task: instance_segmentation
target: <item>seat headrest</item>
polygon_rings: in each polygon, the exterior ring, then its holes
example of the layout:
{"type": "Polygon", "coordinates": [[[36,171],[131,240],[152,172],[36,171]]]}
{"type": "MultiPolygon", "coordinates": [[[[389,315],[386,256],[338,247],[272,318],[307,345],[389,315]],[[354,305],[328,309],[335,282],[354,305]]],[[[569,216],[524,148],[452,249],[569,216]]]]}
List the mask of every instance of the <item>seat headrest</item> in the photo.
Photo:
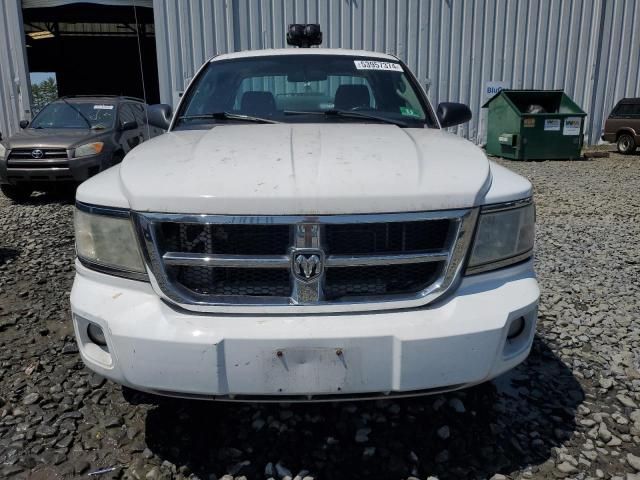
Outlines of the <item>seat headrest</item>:
{"type": "Polygon", "coordinates": [[[247,91],[242,95],[241,104],[241,112],[248,115],[269,115],[275,113],[276,109],[275,99],[272,93],[264,91],[247,91]]]}
{"type": "Polygon", "coordinates": [[[369,90],[366,85],[340,85],[336,92],[334,103],[335,108],[339,110],[348,110],[357,107],[370,107],[370,99],[369,90]]]}

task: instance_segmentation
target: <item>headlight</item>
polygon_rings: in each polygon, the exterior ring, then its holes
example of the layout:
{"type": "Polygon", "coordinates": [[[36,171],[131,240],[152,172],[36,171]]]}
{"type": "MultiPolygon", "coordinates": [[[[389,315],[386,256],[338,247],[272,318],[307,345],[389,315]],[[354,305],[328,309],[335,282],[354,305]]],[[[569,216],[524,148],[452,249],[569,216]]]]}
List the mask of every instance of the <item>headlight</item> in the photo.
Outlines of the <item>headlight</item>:
{"type": "Polygon", "coordinates": [[[146,275],[145,267],[139,249],[131,218],[88,213],[76,208],[75,215],[75,234],[77,255],[81,262],[90,268],[116,275],[140,279],[146,275]]]}
{"type": "Polygon", "coordinates": [[[535,206],[530,200],[525,201],[484,207],[481,211],[475,236],[472,252],[466,273],[470,274],[482,272],[503,267],[520,262],[532,256],[533,252],[535,233],[535,206]]]}
{"type": "Polygon", "coordinates": [[[0,159],[3,159],[5,155],[6,152],[6,148],[0,142],[0,159]]]}
{"type": "Polygon", "coordinates": [[[92,143],[85,144],[75,148],[74,157],[81,157],[85,156],[94,155],[101,153],[104,147],[104,142],[94,142],[92,143]]]}

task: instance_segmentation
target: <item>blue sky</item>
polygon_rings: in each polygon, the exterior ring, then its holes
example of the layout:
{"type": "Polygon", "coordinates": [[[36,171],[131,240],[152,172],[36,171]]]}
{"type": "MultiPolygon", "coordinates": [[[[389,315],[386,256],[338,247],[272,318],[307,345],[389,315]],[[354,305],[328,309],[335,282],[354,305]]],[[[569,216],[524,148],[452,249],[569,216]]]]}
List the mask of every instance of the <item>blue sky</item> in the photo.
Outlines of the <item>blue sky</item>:
{"type": "Polygon", "coordinates": [[[32,85],[41,83],[42,82],[46,80],[50,77],[56,78],[56,76],[55,72],[31,72],[30,75],[30,80],[32,85]]]}

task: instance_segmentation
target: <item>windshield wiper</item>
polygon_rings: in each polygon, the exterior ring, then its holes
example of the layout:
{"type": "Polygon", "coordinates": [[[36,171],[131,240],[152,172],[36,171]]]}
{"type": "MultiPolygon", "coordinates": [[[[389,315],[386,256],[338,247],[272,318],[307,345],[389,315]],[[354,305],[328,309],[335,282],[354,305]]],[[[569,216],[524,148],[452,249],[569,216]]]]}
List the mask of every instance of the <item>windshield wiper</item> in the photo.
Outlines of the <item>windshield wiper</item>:
{"type": "Polygon", "coordinates": [[[265,118],[258,117],[245,115],[241,114],[236,114],[224,111],[220,112],[217,112],[205,114],[189,115],[185,115],[178,117],[178,120],[203,119],[230,120],[234,120],[251,122],[260,123],[271,123],[269,124],[282,123],[277,121],[265,118]]]}
{"type": "Polygon", "coordinates": [[[360,118],[372,120],[386,123],[396,125],[400,127],[408,127],[411,125],[404,121],[379,116],[366,113],[353,111],[334,109],[322,111],[300,111],[286,110],[282,113],[286,115],[315,115],[332,116],[350,118],[360,118]]]}
{"type": "Polygon", "coordinates": [[[77,108],[69,102],[63,98],[60,99],[67,105],[77,112],[80,116],[87,124],[90,129],[92,129],[93,128],[91,123],[89,119],[77,108]]]}

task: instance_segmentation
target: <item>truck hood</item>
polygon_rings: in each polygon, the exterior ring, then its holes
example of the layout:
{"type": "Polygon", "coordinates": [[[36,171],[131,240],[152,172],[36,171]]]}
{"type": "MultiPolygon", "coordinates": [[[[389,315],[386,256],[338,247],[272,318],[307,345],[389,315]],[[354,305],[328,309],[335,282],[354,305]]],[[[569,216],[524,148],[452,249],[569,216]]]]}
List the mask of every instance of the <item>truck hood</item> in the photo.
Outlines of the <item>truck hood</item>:
{"type": "Polygon", "coordinates": [[[132,209],[139,211],[241,215],[305,215],[418,211],[463,208],[477,205],[490,186],[489,162],[481,150],[466,140],[438,129],[402,129],[392,124],[295,124],[221,125],[205,130],[171,131],[139,146],[127,156],[120,169],[121,187],[132,209]]]}
{"type": "Polygon", "coordinates": [[[40,129],[33,129],[29,128],[20,131],[11,136],[5,143],[9,149],[22,148],[40,148],[44,147],[55,148],[69,148],[85,140],[89,141],[93,137],[104,134],[105,130],[75,129],[69,129],[65,128],[59,129],[50,129],[46,128],[40,129]]]}

